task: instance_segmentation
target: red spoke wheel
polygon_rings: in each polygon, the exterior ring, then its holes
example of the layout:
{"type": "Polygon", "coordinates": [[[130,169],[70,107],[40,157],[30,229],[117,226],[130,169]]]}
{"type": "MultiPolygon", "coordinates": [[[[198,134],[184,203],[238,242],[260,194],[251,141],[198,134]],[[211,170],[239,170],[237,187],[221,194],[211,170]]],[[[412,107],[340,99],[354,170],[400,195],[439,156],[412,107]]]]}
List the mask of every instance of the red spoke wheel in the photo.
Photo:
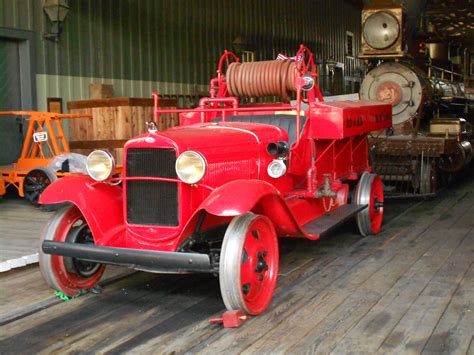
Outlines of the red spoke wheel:
{"type": "Polygon", "coordinates": [[[267,217],[250,213],[232,219],[225,234],[220,257],[220,263],[219,276],[221,292],[227,310],[240,310],[248,314],[257,315],[263,312],[271,302],[276,285],[278,273],[279,260],[277,236],[273,225],[267,217]]]}
{"type": "MultiPolygon", "coordinates": [[[[105,266],[97,263],[81,260],[70,257],[57,256],[43,253],[40,247],[39,256],[40,269],[44,278],[51,287],[68,295],[72,296],[83,290],[87,290],[93,288],[98,282],[102,276],[105,270],[105,266]]],[[[90,244],[94,243],[92,235],[86,221],[78,208],[74,206],[69,206],[58,211],[49,222],[43,231],[41,238],[41,245],[44,240],[50,240],[60,242],[90,244]]]]}
{"type": "Polygon", "coordinates": [[[377,234],[380,230],[382,225],[384,208],[384,198],[383,183],[378,175],[364,172],[361,177],[358,183],[354,194],[355,198],[354,203],[360,205],[367,205],[368,207],[357,214],[356,218],[359,230],[362,235],[365,236],[377,234]]]}
{"type": "Polygon", "coordinates": [[[39,197],[44,190],[52,183],[57,180],[57,176],[53,170],[47,167],[39,167],[28,172],[23,181],[23,190],[25,198],[34,205],[38,205],[38,201],[39,197]]]}

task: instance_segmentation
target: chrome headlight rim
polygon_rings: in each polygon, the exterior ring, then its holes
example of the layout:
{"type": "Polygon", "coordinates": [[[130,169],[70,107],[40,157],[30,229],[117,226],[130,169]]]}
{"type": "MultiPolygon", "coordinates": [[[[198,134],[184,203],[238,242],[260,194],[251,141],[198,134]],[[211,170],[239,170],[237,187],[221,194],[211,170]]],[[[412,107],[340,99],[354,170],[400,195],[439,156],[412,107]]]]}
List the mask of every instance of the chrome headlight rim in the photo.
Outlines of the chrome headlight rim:
{"type": "Polygon", "coordinates": [[[94,180],[100,182],[104,181],[110,178],[113,174],[115,170],[115,160],[111,153],[105,150],[99,150],[95,150],[90,153],[87,157],[86,163],[86,167],[88,175],[94,180]],[[93,164],[92,159],[99,155],[106,160],[109,164],[108,172],[106,174],[99,176],[93,171],[92,164],[93,164]]]}
{"type": "Polygon", "coordinates": [[[200,153],[196,151],[192,150],[187,150],[180,154],[177,159],[175,165],[175,170],[177,175],[180,180],[187,184],[192,185],[196,184],[201,181],[204,177],[207,171],[208,166],[205,157],[200,153]],[[196,158],[201,162],[202,166],[202,174],[198,175],[192,179],[187,179],[182,173],[179,168],[180,160],[183,159],[190,155],[196,158]]]}
{"type": "Polygon", "coordinates": [[[395,15],[390,11],[384,10],[372,13],[365,19],[362,25],[362,34],[368,46],[375,50],[383,50],[389,48],[395,44],[401,33],[400,23],[395,15]],[[376,37],[381,33],[379,29],[374,27],[380,23],[383,23],[385,31],[385,36],[389,36],[390,43],[380,43],[380,38],[376,37]]]}
{"type": "Polygon", "coordinates": [[[267,167],[267,173],[271,178],[276,179],[281,177],[284,176],[287,170],[287,167],[284,160],[282,159],[275,159],[271,161],[267,167]],[[276,167],[279,169],[278,173],[275,173],[274,169],[272,168],[276,167]]]}

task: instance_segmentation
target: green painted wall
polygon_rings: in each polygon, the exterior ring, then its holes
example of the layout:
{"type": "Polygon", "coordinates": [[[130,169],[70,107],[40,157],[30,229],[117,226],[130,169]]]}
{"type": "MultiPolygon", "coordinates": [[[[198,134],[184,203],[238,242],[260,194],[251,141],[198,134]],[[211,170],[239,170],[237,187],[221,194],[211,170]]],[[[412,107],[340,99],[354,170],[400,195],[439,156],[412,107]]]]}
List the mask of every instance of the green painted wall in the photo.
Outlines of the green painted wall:
{"type": "Polygon", "coordinates": [[[88,95],[87,91],[75,78],[89,78],[85,81],[118,81],[117,94],[130,94],[123,80],[135,82],[140,88],[131,93],[137,96],[149,96],[148,88],[158,83],[168,83],[161,89],[170,94],[178,94],[180,90],[188,92],[202,91],[202,86],[188,86],[198,84],[206,85],[215,71],[217,60],[224,49],[232,49],[232,42],[238,36],[244,37],[248,43],[248,49],[255,51],[257,60],[275,58],[278,52],[294,55],[300,43],[304,43],[314,51],[319,59],[327,59],[331,56],[345,64],[347,77],[356,75],[363,64],[358,60],[344,57],[346,30],[354,33],[354,47],[357,54],[360,40],[360,10],[342,0],[324,1],[256,0],[226,0],[222,1],[194,0],[69,0],[70,10],[64,23],[62,35],[59,44],[43,39],[42,34],[49,28],[49,21],[43,11],[40,0],[0,0],[0,27],[14,28],[34,31],[36,35],[36,73],[40,75],[38,85],[39,107],[43,107],[45,97],[63,94],[68,99],[85,99],[88,95]]]}

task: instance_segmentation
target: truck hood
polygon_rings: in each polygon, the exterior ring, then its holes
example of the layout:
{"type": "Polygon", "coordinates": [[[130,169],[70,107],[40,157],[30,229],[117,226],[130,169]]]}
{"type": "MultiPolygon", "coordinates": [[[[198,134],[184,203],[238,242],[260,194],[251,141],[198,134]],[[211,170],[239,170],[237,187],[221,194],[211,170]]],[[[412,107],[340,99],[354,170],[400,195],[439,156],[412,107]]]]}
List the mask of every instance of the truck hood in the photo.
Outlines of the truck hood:
{"type": "Polygon", "coordinates": [[[247,145],[258,146],[262,143],[275,140],[284,139],[283,137],[286,133],[278,127],[251,123],[242,123],[236,122],[230,123],[220,122],[218,123],[209,123],[187,126],[175,127],[159,134],[174,141],[180,149],[182,151],[190,149],[202,149],[206,150],[209,148],[217,149],[234,145],[242,146],[247,145]]]}
{"type": "Polygon", "coordinates": [[[250,179],[259,177],[262,156],[267,155],[266,148],[269,142],[275,142],[288,139],[287,133],[279,127],[254,123],[230,122],[218,122],[189,125],[172,128],[162,132],[144,134],[128,141],[125,148],[159,148],[172,147],[177,150],[177,155],[189,150],[196,151],[203,155],[208,165],[208,172],[202,182],[208,185],[215,186],[237,179],[250,179]]]}

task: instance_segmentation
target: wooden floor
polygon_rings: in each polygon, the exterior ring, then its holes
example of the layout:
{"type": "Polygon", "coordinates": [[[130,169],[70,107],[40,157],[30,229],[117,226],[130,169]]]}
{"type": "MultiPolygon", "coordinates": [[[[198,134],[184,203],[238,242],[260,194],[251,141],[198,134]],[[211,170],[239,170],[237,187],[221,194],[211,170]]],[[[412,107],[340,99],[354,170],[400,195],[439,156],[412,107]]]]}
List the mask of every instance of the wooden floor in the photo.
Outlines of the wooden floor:
{"type": "Polygon", "coordinates": [[[0,199],[0,272],[4,272],[17,267],[21,267],[33,263],[37,263],[38,257],[39,237],[42,229],[51,216],[51,212],[45,212],[35,207],[23,198],[19,198],[16,194],[11,193],[0,199]]]}
{"type": "Polygon", "coordinates": [[[277,290],[270,308],[262,315],[251,319],[238,329],[224,329],[207,321],[224,310],[219,291],[218,280],[210,276],[155,275],[137,272],[124,276],[121,269],[111,268],[101,294],[88,294],[67,302],[59,301],[46,286],[33,266],[0,274],[0,354],[45,353],[201,353],[205,354],[326,353],[419,353],[474,354],[474,178],[444,192],[435,200],[386,203],[386,221],[382,233],[375,237],[360,238],[350,223],[338,229],[329,237],[317,242],[301,240],[284,240],[281,244],[281,267],[277,290]]]}

